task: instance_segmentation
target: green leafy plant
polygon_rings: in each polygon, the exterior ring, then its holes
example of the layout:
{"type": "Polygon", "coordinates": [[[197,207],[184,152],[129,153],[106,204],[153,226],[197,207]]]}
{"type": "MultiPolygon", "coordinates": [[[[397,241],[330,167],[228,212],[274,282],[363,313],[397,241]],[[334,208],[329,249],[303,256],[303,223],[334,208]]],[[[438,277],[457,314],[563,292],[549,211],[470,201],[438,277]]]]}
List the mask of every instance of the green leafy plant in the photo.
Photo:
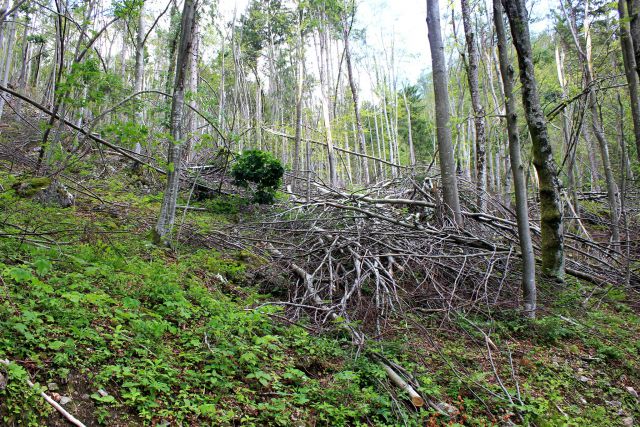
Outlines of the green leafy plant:
{"type": "Polygon", "coordinates": [[[242,153],[238,158],[232,169],[232,174],[236,184],[247,189],[252,182],[256,187],[253,197],[253,201],[257,203],[264,204],[273,203],[276,191],[280,184],[284,173],[284,169],[279,160],[270,153],[258,150],[250,150],[242,153]]]}

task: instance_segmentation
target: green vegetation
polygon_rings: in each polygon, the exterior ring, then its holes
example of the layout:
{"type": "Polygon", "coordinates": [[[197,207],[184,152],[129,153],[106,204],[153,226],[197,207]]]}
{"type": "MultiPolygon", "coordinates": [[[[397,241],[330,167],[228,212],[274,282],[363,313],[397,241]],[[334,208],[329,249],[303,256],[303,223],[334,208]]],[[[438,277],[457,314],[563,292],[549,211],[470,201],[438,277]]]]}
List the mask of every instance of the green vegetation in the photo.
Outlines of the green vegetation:
{"type": "MultiPolygon", "coordinates": [[[[72,209],[44,207],[30,199],[19,198],[10,185],[21,180],[5,175],[0,199],[6,236],[1,241],[0,358],[12,362],[0,369],[8,384],[0,393],[0,415],[3,424],[56,425],[60,417],[25,382],[29,378],[47,393],[73,398],[65,407],[80,419],[104,424],[233,425],[437,425],[455,422],[469,426],[520,420],[538,425],[618,425],[626,417],[639,417],[636,399],[625,387],[640,389],[640,319],[625,302],[626,294],[617,288],[598,293],[578,281],[560,293],[547,315],[531,323],[507,311],[494,319],[460,316],[451,326],[457,333],[428,332],[419,327],[398,327],[401,332],[369,350],[406,365],[421,383],[420,392],[448,405],[456,416],[449,421],[431,409],[416,412],[407,406],[405,398],[390,386],[381,368],[368,355],[358,355],[347,336],[338,331],[320,336],[307,330],[303,320],[299,326],[282,321],[281,308],[264,303],[270,298],[250,282],[251,270],[264,265],[259,257],[249,252],[218,252],[182,246],[178,253],[152,246],[133,219],[153,215],[159,197],[135,197],[123,179],[103,183],[106,199],[128,203],[132,212],[126,217],[116,215],[99,202],[85,199],[72,209]],[[494,371],[489,361],[484,338],[475,327],[492,332],[494,371]],[[50,236],[73,244],[56,246],[47,243],[50,236]],[[37,228],[40,238],[28,233],[37,228]],[[511,403],[499,381],[511,395],[511,403]],[[43,223],[42,218],[57,219],[43,223]]],[[[192,212],[187,219],[196,224],[227,215],[240,215],[238,198],[231,197],[214,203],[216,213],[192,212]]]]}
{"type": "Polygon", "coordinates": [[[249,150],[243,152],[238,158],[231,171],[237,185],[247,188],[251,182],[257,186],[252,198],[254,202],[264,204],[273,203],[277,189],[280,185],[282,177],[284,173],[284,169],[279,160],[268,152],[257,150],[249,150]]]}

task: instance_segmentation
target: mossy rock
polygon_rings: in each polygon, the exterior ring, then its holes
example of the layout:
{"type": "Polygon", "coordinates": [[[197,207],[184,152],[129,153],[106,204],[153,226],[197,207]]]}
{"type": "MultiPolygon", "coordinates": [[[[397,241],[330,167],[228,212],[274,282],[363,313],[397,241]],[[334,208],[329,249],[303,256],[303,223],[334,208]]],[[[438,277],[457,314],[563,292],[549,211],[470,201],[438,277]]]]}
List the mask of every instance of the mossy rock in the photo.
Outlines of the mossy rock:
{"type": "Polygon", "coordinates": [[[50,178],[46,177],[29,177],[15,182],[12,186],[18,196],[26,198],[31,197],[44,190],[50,186],[52,182],[50,178]]]}

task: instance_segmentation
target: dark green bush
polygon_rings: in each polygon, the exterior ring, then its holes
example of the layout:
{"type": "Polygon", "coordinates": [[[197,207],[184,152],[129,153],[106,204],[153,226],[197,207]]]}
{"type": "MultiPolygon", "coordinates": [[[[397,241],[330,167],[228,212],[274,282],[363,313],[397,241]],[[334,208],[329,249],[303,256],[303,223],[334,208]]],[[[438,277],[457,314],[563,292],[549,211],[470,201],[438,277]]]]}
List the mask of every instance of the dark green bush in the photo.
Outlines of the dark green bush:
{"type": "Polygon", "coordinates": [[[242,153],[238,158],[231,171],[236,184],[244,188],[248,188],[251,182],[256,185],[255,191],[253,197],[254,202],[262,204],[272,203],[277,189],[281,183],[281,179],[284,173],[284,169],[279,160],[270,153],[258,150],[249,150],[242,153]]]}

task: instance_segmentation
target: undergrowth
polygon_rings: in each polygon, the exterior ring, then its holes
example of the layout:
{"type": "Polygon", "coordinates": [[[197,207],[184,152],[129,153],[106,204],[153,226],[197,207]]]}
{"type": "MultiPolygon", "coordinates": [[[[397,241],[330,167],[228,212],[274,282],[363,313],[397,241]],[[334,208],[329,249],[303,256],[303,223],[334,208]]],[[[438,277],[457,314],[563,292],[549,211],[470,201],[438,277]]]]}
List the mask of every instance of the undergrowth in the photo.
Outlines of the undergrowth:
{"type": "MultiPolygon", "coordinates": [[[[103,203],[85,197],[72,209],[46,208],[27,198],[19,197],[11,187],[16,177],[2,175],[0,259],[0,359],[10,360],[0,370],[7,383],[0,391],[0,425],[64,425],[57,414],[38,396],[38,390],[72,398],[66,409],[89,424],[118,425],[417,425],[488,425],[512,423],[538,425],[620,425],[640,419],[637,399],[630,390],[640,390],[640,317],[626,304],[627,294],[619,288],[599,289],[571,280],[561,289],[542,289],[546,302],[537,321],[526,321],[510,310],[486,315],[458,314],[443,330],[440,318],[416,318],[414,323],[406,323],[373,350],[401,363],[419,380],[421,393],[456,410],[450,420],[430,410],[415,411],[388,382],[382,369],[370,358],[355,351],[346,335],[336,333],[317,337],[304,326],[283,322],[280,308],[264,303],[270,299],[263,288],[248,282],[247,272],[257,262],[251,254],[187,248],[174,252],[151,245],[142,219],[154,213],[159,199],[156,194],[139,195],[122,181],[100,183],[103,203]],[[127,214],[109,209],[110,202],[127,203],[127,214]],[[36,383],[36,389],[27,386],[27,378],[36,383]]],[[[204,229],[220,218],[236,222],[243,212],[241,200],[227,197],[203,204],[210,212],[190,212],[187,219],[204,229]]]]}

